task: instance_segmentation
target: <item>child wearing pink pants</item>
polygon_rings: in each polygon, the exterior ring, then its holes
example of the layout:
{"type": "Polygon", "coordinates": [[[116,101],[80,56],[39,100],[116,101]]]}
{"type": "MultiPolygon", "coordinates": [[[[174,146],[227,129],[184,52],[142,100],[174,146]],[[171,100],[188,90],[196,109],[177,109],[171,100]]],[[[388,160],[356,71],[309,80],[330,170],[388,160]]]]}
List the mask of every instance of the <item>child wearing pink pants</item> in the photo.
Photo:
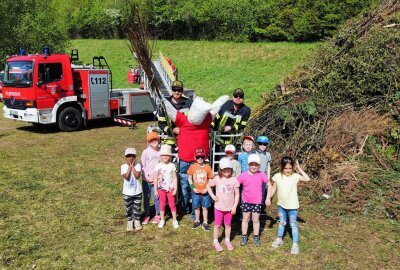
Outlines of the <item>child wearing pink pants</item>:
{"type": "Polygon", "coordinates": [[[219,229],[224,222],[225,227],[225,244],[228,250],[234,250],[233,246],[230,241],[231,227],[232,216],[236,213],[236,209],[239,202],[239,187],[240,185],[236,178],[237,177],[232,177],[233,171],[231,160],[228,158],[222,158],[220,161],[220,165],[218,175],[214,179],[210,180],[207,186],[207,189],[210,195],[215,202],[214,208],[215,222],[214,220],[213,244],[216,251],[221,251],[224,249],[218,241],[219,229]],[[213,194],[212,187],[216,186],[216,194],[213,194]]]}
{"type": "Polygon", "coordinates": [[[159,197],[160,203],[160,217],[161,219],[157,226],[162,229],[165,225],[165,215],[166,203],[167,199],[173,218],[172,224],[174,229],[179,229],[179,224],[177,220],[177,216],[175,202],[175,198],[177,187],[177,177],[175,164],[171,163],[171,158],[172,154],[170,145],[162,145],[160,151],[160,162],[155,166],[154,181],[154,186],[158,188],[155,189],[155,196],[159,197]]]}
{"type": "Polygon", "coordinates": [[[165,214],[165,210],[167,205],[167,201],[168,199],[168,204],[170,208],[171,212],[176,212],[175,197],[173,194],[172,196],[173,190],[168,191],[160,189],[162,190],[158,190],[159,197],[160,203],[160,213],[162,210],[165,214]]]}

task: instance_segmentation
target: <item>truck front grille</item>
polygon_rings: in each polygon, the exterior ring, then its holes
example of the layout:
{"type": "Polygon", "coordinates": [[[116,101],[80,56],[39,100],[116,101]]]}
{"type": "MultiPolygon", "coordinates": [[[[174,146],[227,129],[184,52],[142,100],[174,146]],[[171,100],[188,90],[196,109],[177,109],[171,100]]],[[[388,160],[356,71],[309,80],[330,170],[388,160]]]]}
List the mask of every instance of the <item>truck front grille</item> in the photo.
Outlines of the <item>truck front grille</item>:
{"type": "Polygon", "coordinates": [[[7,108],[11,109],[26,110],[26,101],[24,100],[14,100],[14,102],[11,102],[11,99],[4,99],[3,103],[7,108]]]}

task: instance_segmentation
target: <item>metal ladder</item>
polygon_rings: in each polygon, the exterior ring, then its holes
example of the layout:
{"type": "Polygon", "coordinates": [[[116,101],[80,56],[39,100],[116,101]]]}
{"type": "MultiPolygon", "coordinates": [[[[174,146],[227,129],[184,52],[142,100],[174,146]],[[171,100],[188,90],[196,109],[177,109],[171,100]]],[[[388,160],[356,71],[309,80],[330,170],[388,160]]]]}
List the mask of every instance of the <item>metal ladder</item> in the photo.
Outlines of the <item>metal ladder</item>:
{"type": "Polygon", "coordinates": [[[233,137],[233,141],[235,146],[240,138],[243,137],[243,133],[235,134],[228,134],[226,135],[220,134],[219,135],[217,131],[212,131],[212,137],[210,141],[210,164],[212,168],[212,170],[215,176],[218,172],[220,159],[225,156],[225,152],[223,148],[218,151],[217,150],[217,143],[216,143],[219,138],[228,138],[233,137]]]}
{"type": "Polygon", "coordinates": [[[152,63],[153,72],[154,76],[161,84],[160,88],[161,92],[165,98],[171,96],[172,92],[172,82],[171,78],[170,78],[162,65],[160,60],[153,60],[152,63]]]}

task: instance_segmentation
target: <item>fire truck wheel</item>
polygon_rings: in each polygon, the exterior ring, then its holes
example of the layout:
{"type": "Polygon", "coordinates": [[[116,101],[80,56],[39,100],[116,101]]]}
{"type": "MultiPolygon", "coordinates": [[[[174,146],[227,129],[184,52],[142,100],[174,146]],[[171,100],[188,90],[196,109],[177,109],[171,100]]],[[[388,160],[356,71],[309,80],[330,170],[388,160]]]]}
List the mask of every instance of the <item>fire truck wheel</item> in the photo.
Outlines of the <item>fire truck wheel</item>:
{"type": "Polygon", "coordinates": [[[58,120],[58,125],[61,130],[66,131],[73,131],[78,130],[82,123],[82,120],[81,113],[75,108],[72,107],[68,107],[63,109],[59,115],[58,120]]]}

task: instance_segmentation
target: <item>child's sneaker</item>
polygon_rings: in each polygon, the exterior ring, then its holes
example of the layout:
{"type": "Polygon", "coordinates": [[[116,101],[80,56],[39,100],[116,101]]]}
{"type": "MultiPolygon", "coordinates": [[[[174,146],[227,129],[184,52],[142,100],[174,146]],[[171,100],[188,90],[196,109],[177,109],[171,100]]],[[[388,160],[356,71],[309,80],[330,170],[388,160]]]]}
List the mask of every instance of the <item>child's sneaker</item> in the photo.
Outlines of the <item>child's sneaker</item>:
{"type": "Polygon", "coordinates": [[[153,220],[152,223],[155,224],[159,224],[160,220],[160,217],[157,215],[156,215],[153,220]]]}
{"type": "Polygon", "coordinates": [[[149,223],[150,219],[150,217],[148,216],[144,218],[142,222],[143,225],[147,225],[149,223]]]}
{"type": "Polygon", "coordinates": [[[223,248],[218,241],[214,241],[213,244],[216,251],[219,252],[223,250],[223,248]]]}
{"type": "Polygon", "coordinates": [[[141,230],[142,230],[142,228],[141,224],[139,220],[135,220],[134,224],[135,228],[136,231],[141,230]]]}
{"type": "Polygon", "coordinates": [[[247,244],[248,240],[248,236],[246,235],[242,235],[240,242],[241,247],[242,246],[245,246],[247,244]]]}
{"type": "Polygon", "coordinates": [[[278,238],[272,243],[272,247],[277,248],[283,244],[283,240],[279,238],[278,238]]]}
{"type": "Polygon", "coordinates": [[[163,228],[165,225],[165,220],[163,220],[161,219],[158,224],[158,228],[163,228]]]}
{"type": "Polygon", "coordinates": [[[193,224],[192,229],[197,229],[200,225],[201,227],[201,225],[200,221],[195,221],[193,224]]]}
{"type": "Polygon", "coordinates": [[[291,254],[296,255],[299,253],[299,248],[297,243],[293,243],[291,250],[291,254]]]}
{"type": "Polygon", "coordinates": [[[254,235],[254,236],[253,240],[256,247],[260,247],[261,245],[260,236],[258,235],[254,235]]]}
{"type": "Polygon", "coordinates": [[[203,223],[202,228],[203,226],[204,231],[210,231],[209,225],[207,223],[203,223]]]}
{"type": "Polygon", "coordinates": [[[228,250],[231,251],[234,249],[234,248],[231,242],[229,241],[225,241],[225,244],[228,250]]]}
{"type": "Polygon", "coordinates": [[[173,220],[172,225],[173,223],[173,228],[176,229],[180,228],[179,227],[179,224],[177,220],[173,220]]]}
{"type": "Polygon", "coordinates": [[[133,231],[133,220],[129,221],[127,223],[127,231],[133,231]]]}

